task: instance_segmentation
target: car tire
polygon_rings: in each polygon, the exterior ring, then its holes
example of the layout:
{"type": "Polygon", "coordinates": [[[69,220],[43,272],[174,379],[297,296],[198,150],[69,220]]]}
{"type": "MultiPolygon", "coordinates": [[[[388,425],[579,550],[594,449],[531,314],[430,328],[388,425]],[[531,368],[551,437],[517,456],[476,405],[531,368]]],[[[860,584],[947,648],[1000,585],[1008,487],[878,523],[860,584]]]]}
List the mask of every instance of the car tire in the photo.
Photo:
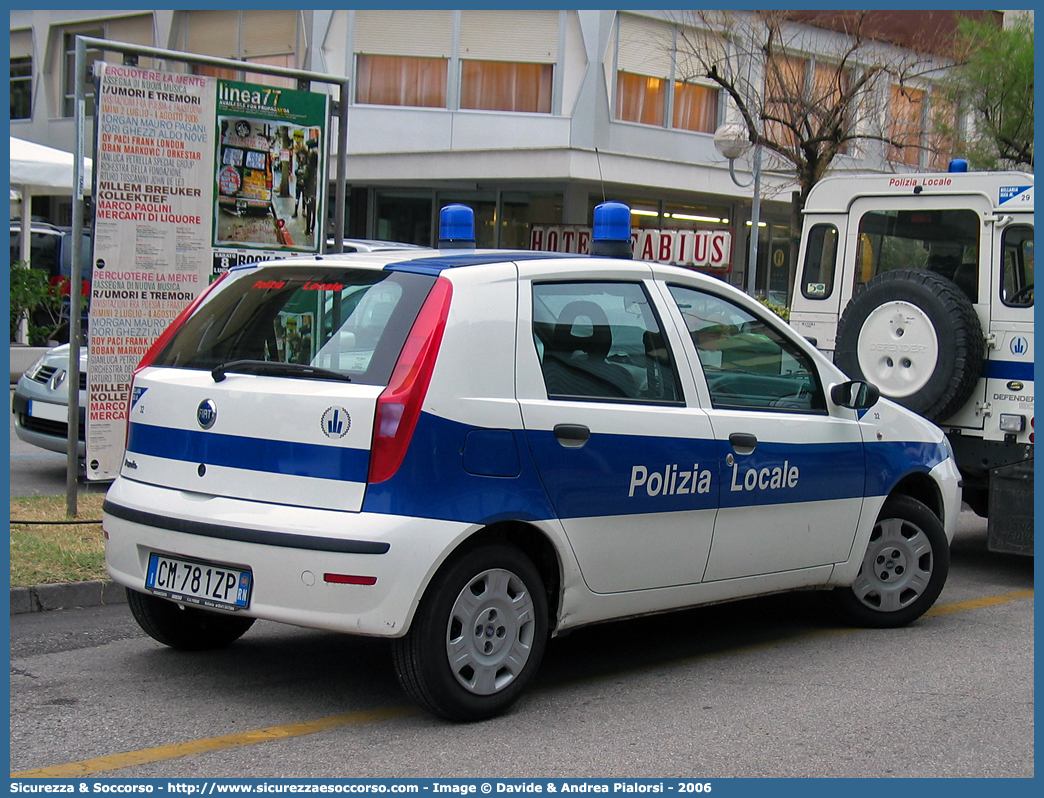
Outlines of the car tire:
{"type": "Polygon", "coordinates": [[[539,666],[548,636],[547,599],[542,579],[530,559],[516,548],[505,545],[489,545],[470,551],[454,560],[438,574],[426,592],[407,635],[394,641],[393,656],[399,683],[413,700],[435,715],[454,721],[476,721],[496,716],[511,706],[528,686],[539,666]]]}
{"type": "Polygon", "coordinates": [[[972,394],[982,373],[984,354],[984,341],[978,317],[968,297],[950,280],[932,272],[913,269],[901,269],[880,274],[869,281],[850,301],[838,323],[835,362],[850,378],[866,380],[879,388],[882,395],[934,421],[943,421],[960,409],[972,394]]]}
{"type": "Polygon", "coordinates": [[[886,501],[876,521],[855,582],[849,587],[833,589],[831,596],[844,619],[856,626],[875,628],[892,628],[907,625],[921,616],[935,603],[946,581],[949,565],[949,546],[941,522],[926,505],[908,496],[893,496],[886,501]]]}
{"type": "Polygon", "coordinates": [[[127,589],[128,603],[133,616],[140,627],[151,637],[160,643],[179,650],[192,651],[212,650],[227,646],[243,635],[253,624],[255,619],[238,615],[225,614],[200,608],[181,605],[156,596],[127,589]]]}

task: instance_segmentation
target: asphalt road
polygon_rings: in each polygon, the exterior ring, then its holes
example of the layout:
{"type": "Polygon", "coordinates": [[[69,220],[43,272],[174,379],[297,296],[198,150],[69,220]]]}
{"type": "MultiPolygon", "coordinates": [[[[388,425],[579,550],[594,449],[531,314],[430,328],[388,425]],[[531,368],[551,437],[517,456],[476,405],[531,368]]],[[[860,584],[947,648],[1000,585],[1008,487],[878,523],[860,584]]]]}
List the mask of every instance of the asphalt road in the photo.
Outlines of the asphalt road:
{"type": "Polygon", "coordinates": [[[259,622],[239,642],[223,651],[187,655],[164,648],[138,631],[124,605],[11,617],[10,771],[103,778],[326,777],[823,777],[1033,777],[1033,563],[1029,560],[985,552],[984,521],[966,513],[954,543],[951,576],[933,614],[902,630],[870,631],[840,628],[818,594],[802,592],[587,628],[551,642],[536,685],[507,716],[478,724],[454,726],[416,711],[395,684],[388,643],[259,622]]]}

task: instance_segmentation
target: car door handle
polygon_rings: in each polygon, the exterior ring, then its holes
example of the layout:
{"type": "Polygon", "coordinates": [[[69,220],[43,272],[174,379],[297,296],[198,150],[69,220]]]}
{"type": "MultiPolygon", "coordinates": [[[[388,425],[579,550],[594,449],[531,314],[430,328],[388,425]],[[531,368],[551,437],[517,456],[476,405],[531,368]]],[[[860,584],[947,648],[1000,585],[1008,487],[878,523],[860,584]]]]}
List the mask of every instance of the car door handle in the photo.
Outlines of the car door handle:
{"type": "Polygon", "coordinates": [[[566,448],[582,448],[586,443],[590,436],[590,429],[584,425],[574,424],[559,424],[554,427],[554,434],[560,444],[566,448]]]}
{"type": "Polygon", "coordinates": [[[748,455],[754,452],[758,442],[755,435],[744,433],[732,433],[729,437],[730,444],[736,453],[742,455],[748,455]]]}

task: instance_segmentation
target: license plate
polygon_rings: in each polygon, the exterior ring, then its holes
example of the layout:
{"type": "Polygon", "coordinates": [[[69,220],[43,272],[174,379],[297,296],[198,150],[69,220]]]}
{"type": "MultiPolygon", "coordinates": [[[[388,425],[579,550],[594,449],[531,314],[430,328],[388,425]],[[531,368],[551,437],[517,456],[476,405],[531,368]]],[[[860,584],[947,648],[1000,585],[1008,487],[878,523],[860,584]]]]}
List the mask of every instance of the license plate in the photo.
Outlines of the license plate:
{"type": "Polygon", "coordinates": [[[35,418],[39,418],[52,421],[63,422],[67,422],[68,418],[68,406],[33,400],[29,400],[28,409],[28,415],[35,418]]]}
{"type": "Polygon", "coordinates": [[[154,593],[171,599],[204,606],[232,610],[246,608],[249,604],[252,582],[252,572],[225,565],[199,561],[189,561],[151,553],[144,587],[154,593]]]}

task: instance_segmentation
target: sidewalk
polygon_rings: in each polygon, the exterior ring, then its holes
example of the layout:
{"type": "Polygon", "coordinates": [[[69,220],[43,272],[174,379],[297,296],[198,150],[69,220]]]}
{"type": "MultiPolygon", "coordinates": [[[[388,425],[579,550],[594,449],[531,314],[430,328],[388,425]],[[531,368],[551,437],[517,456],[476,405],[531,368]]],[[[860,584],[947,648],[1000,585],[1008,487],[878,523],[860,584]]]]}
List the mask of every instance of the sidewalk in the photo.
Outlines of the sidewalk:
{"type": "Polygon", "coordinates": [[[10,614],[14,615],[23,613],[126,603],[125,588],[105,579],[84,582],[52,584],[46,584],[29,587],[11,587],[10,592],[10,614]]]}

